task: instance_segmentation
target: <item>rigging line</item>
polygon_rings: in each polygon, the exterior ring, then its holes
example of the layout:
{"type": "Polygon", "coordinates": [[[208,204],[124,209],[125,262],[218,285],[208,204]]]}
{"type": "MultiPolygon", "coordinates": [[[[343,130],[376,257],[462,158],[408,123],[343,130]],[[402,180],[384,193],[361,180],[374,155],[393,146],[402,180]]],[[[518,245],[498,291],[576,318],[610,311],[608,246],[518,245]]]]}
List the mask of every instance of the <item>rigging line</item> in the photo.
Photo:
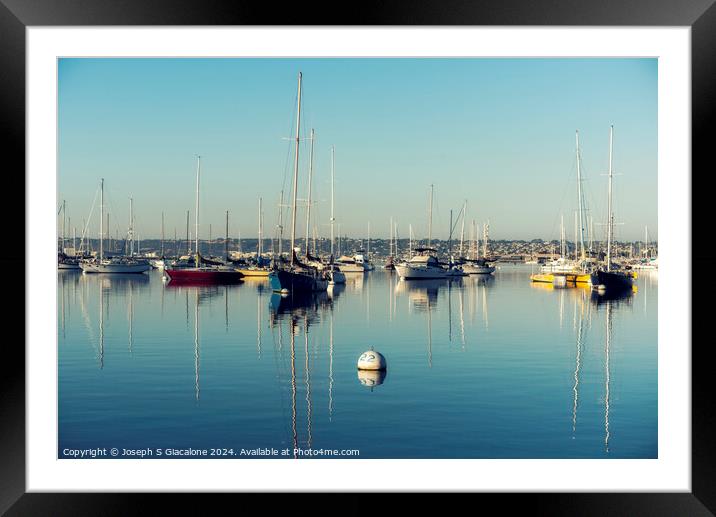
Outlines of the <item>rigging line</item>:
{"type": "MultiPolygon", "coordinates": [[[[555,239],[553,238],[556,233],[557,222],[563,212],[561,209],[565,206],[565,198],[567,197],[567,193],[573,189],[572,182],[576,172],[576,156],[572,156],[570,172],[564,185],[561,197],[559,204],[560,210],[554,217],[549,237],[547,242],[550,242],[555,239]]],[[[560,233],[560,240],[561,238],[561,231],[560,233]]]]}
{"type": "MultiPolygon", "coordinates": [[[[286,152],[283,170],[283,177],[281,187],[281,191],[285,193],[292,148],[293,148],[293,121],[295,120],[297,105],[298,92],[296,92],[294,96],[291,111],[291,116],[288,123],[288,131],[285,133],[289,135],[287,141],[286,152]]],[[[279,205],[279,214],[276,226],[277,239],[281,239],[282,237],[278,227],[280,221],[283,226],[283,223],[286,219],[286,211],[287,207],[279,205]]]]}
{"type": "Polygon", "coordinates": [[[83,250],[84,243],[90,223],[92,219],[93,211],[96,204],[97,198],[100,190],[99,186],[95,192],[95,196],[92,203],[89,215],[86,221],[85,220],[85,225],[83,229],[80,241],[80,251],[83,250]]]}
{"type": "MultiPolygon", "coordinates": [[[[108,191],[105,196],[107,199],[107,203],[109,206],[110,210],[108,210],[108,213],[113,214],[119,214],[119,212],[115,209],[108,191]]],[[[116,222],[120,220],[119,216],[110,217],[113,224],[114,222],[115,230],[120,231],[120,225],[116,222]]],[[[111,228],[107,228],[108,235],[111,239],[111,228]]],[[[127,234],[128,236],[128,229],[127,234]]]]}

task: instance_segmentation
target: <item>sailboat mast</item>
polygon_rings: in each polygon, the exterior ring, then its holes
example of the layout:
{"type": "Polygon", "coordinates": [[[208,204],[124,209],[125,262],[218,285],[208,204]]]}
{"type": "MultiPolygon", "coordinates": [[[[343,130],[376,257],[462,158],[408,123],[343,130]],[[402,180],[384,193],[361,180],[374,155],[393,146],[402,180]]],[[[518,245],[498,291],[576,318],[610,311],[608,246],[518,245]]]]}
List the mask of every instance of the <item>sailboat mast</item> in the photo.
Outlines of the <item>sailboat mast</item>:
{"type": "Polygon", "coordinates": [[[574,217],[575,227],[574,226],[575,234],[575,260],[578,260],[578,251],[579,247],[578,238],[578,231],[577,227],[578,223],[578,216],[576,212],[575,215],[575,219],[574,217]]]}
{"type": "Polygon", "coordinates": [[[189,227],[189,212],[187,209],[186,216],[186,236],[187,250],[187,254],[190,254],[191,250],[190,242],[189,227]]]}
{"type": "Polygon", "coordinates": [[[129,226],[130,248],[130,256],[134,256],[134,239],[133,216],[133,198],[129,197],[130,205],[129,226]]]}
{"type": "Polygon", "coordinates": [[[62,245],[61,243],[62,248],[61,249],[62,253],[64,253],[65,246],[66,224],[66,200],[63,200],[63,209],[62,207],[63,214],[62,235],[62,245]]]}
{"type": "Polygon", "coordinates": [[[199,233],[198,235],[199,227],[199,199],[200,177],[200,157],[198,154],[197,157],[196,187],[195,208],[196,213],[195,216],[195,242],[196,262],[195,266],[199,268],[199,233]]]}
{"type": "Polygon", "coordinates": [[[283,226],[283,200],[284,192],[282,188],[280,195],[279,209],[278,222],[278,229],[279,233],[278,240],[278,250],[279,258],[282,254],[283,226]]]}
{"type": "Polygon", "coordinates": [[[608,182],[608,211],[607,234],[607,246],[606,269],[609,272],[611,268],[611,246],[613,227],[612,204],[612,175],[613,177],[612,169],[613,147],[613,124],[610,128],[609,149],[609,159],[608,182]]]}
{"type": "Polygon", "coordinates": [[[397,222],[395,222],[394,225],[394,247],[393,245],[394,252],[396,259],[398,256],[398,233],[397,222]]]}
{"type": "Polygon", "coordinates": [[[292,204],[292,219],[291,242],[291,249],[290,251],[291,257],[290,263],[292,267],[294,263],[295,234],[296,228],[296,209],[297,193],[298,171],[299,160],[300,122],[301,92],[302,73],[299,71],[298,78],[297,111],[295,146],[294,175],[293,183],[292,204]]]}
{"type": "Polygon", "coordinates": [[[393,220],[391,216],[390,221],[390,231],[389,252],[389,256],[393,256],[393,235],[394,237],[393,228],[393,220]]]}
{"type": "Polygon", "coordinates": [[[479,226],[476,222],[476,220],[473,220],[474,234],[474,254],[473,259],[479,259],[480,241],[479,226]]]}
{"type": "Polygon", "coordinates": [[[488,243],[489,225],[489,221],[483,225],[483,257],[487,258],[488,250],[488,243]]]}
{"type": "Polygon", "coordinates": [[[258,219],[259,225],[258,232],[257,255],[257,261],[260,260],[260,257],[263,251],[262,246],[263,237],[262,218],[262,199],[260,196],[259,200],[259,204],[258,219]]]}
{"type": "Polygon", "coordinates": [[[368,222],[368,238],[367,253],[367,257],[371,256],[370,255],[370,222],[368,222]]]}
{"type": "Polygon", "coordinates": [[[450,213],[449,233],[448,240],[448,255],[452,256],[452,247],[451,249],[452,242],[453,220],[453,211],[451,208],[450,213]]]}
{"type": "Polygon", "coordinates": [[[229,212],[227,209],[226,213],[226,217],[225,238],[225,258],[228,262],[229,254],[229,212]]]}
{"type": "Polygon", "coordinates": [[[308,195],[307,205],[306,220],[306,234],[305,251],[307,257],[309,254],[309,247],[310,225],[310,215],[311,203],[312,183],[313,160],[314,140],[314,129],[311,129],[310,139],[311,141],[309,159],[308,195]]]}
{"type": "Polygon", "coordinates": [[[161,253],[162,259],[164,256],[164,240],[165,236],[164,231],[164,212],[162,212],[161,217],[161,253]]]}
{"type": "Polygon", "coordinates": [[[581,259],[585,261],[584,231],[583,208],[582,186],[581,169],[581,161],[579,145],[579,134],[576,130],[576,147],[577,171],[578,201],[579,236],[579,241],[581,248],[581,259]]]}
{"type": "Polygon", "coordinates": [[[427,246],[429,249],[431,244],[432,228],[432,216],[433,194],[433,185],[431,184],[430,198],[429,209],[429,218],[428,237],[428,241],[427,246]]]}
{"type": "Polygon", "coordinates": [[[101,186],[100,209],[100,247],[99,254],[100,262],[103,258],[103,244],[104,226],[103,228],[104,211],[103,188],[104,180],[102,177],[101,182],[101,186]]]}
{"type": "Polygon", "coordinates": [[[464,255],[463,254],[463,247],[464,235],[465,223],[466,211],[467,201],[464,202],[463,210],[463,214],[461,227],[460,244],[460,255],[461,259],[464,255]]]}
{"type": "Polygon", "coordinates": [[[335,220],[334,213],[334,171],[335,159],[334,161],[335,150],[333,145],[331,148],[331,216],[330,220],[331,242],[331,257],[335,256],[334,255],[334,224],[335,220]]]}

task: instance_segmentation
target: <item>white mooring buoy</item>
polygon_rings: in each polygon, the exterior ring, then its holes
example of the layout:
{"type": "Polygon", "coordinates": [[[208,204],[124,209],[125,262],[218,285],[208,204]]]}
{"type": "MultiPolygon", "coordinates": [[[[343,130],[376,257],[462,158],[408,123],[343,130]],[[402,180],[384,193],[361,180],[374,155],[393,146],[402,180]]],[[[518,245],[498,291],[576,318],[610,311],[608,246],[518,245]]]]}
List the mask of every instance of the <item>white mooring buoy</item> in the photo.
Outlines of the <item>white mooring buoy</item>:
{"type": "Polygon", "coordinates": [[[365,370],[382,371],[386,370],[386,361],[384,356],[380,353],[376,351],[375,352],[372,347],[369,351],[364,352],[359,358],[357,364],[357,368],[360,370],[365,370]]]}

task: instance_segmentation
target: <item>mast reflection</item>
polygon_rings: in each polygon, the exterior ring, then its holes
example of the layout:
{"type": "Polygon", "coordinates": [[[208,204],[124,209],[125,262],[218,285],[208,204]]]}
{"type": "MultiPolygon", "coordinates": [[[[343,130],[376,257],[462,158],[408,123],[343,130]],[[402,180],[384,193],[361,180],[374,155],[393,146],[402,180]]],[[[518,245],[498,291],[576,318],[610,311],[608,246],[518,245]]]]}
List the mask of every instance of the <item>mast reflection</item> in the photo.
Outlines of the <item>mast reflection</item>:
{"type": "Polygon", "coordinates": [[[610,404],[610,384],[611,380],[610,361],[610,351],[612,338],[613,316],[614,311],[619,309],[623,306],[631,306],[633,299],[634,291],[628,291],[621,293],[605,294],[600,294],[592,292],[591,301],[599,308],[603,307],[605,310],[605,326],[604,365],[604,444],[605,452],[609,453],[609,442],[611,435],[609,418],[610,404]]]}
{"type": "Polygon", "coordinates": [[[195,399],[198,403],[200,394],[199,373],[200,350],[199,347],[199,309],[200,301],[199,290],[196,288],[195,295],[195,322],[194,345],[195,371],[195,399]]]}
{"type": "Polygon", "coordinates": [[[312,366],[309,342],[310,329],[312,325],[319,324],[327,312],[329,312],[329,331],[328,412],[330,421],[333,411],[333,354],[334,346],[333,323],[333,304],[341,289],[333,291],[331,295],[327,292],[310,293],[306,295],[282,295],[278,293],[272,293],[269,302],[269,325],[275,337],[274,329],[278,326],[278,348],[279,354],[282,347],[282,322],[286,320],[290,333],[290,360],[291,438],[294,450],[293,457],[298,458],[296,450],[302,442],[299,438],[298,427],[298,389],[296,357],[296,338],[299,334],[299,325],[303,323],[304,357],[303,365],[304,373],[303,388],[305,392],[306,416],[306,438],[304,443],[307,448],[312,447],[313,441],[313,403],[311,370],[312,366]]]}

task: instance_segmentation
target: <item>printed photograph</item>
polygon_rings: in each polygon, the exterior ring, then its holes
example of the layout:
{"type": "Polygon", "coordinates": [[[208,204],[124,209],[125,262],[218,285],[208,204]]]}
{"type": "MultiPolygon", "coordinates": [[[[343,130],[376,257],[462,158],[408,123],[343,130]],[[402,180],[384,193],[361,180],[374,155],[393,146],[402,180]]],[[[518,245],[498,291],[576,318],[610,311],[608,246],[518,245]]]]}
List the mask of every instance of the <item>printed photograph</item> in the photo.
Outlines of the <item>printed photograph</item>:
{"type": "Polygon", "coordinates": [[[658,205],[657,200],[658,58],[62,58],[57,60],[57,459],[67,459],[515,459],[658,459],[658,205]]]}

